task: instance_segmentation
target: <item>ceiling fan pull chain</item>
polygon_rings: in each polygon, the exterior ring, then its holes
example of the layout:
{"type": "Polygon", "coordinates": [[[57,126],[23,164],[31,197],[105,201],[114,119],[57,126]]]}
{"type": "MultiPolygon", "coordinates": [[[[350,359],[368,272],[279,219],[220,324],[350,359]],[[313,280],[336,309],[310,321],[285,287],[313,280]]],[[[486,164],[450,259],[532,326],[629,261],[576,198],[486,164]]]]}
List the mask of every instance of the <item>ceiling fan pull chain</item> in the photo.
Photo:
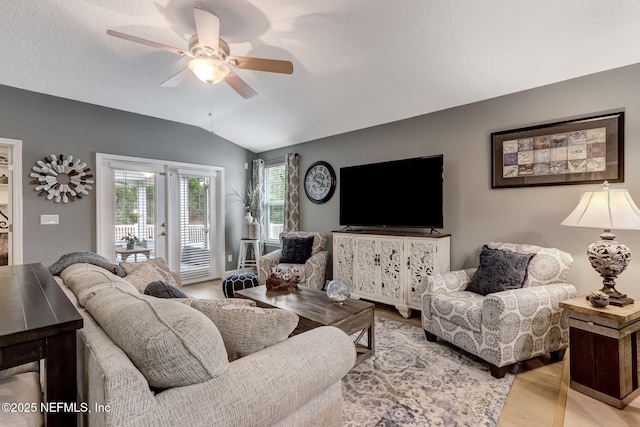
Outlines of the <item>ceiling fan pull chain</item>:
{"type": "Polygon", "coordinates": [[[210,131],[213,135],[213,117],[212,113],[213,95],[213,84],[209,84],[210,97],[209,98],[209,111],[210,123],[211,127],[210,131]]]}

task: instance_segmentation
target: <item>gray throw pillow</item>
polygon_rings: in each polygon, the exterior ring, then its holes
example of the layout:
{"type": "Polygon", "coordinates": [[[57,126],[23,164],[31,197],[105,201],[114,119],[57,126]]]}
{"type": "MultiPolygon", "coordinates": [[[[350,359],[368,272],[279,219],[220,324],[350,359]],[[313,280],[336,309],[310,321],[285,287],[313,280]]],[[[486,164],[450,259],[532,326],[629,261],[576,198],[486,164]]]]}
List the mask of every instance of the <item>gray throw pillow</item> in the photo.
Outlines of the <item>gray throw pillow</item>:
{"type": "Polygon", "coordinates": [[[480,264],[466,289],[468,291],[474,292],[483,295],[513,289],[522,288],[526,278],[528,264],[535,254],[524,254],[488,248],[485,244],[480,255],[480,264]]]}
{"type": "Polygon", "coordinates": [[[57,261],[48,267],[50,274],[55,276],[60,274],[65,269],[73,264],[82,263],[87,263],[101,267],[120,277],[127,276],[123,268],[117,264],[115,264],[106,258],[93,252],[72,252],[61,256],[57,261]]]}
{"type": "Polygon", "coordinates": [[[313,244],[313,236],[307,237],[283,237],[282,242],[282,254],[281,263],[304,264],[311,256],[313,244]]]}
{"type": "Polygon", "coordinates": [[[188,295],[181,290],[177,287],[165,281],[160,280],[151,282],[150,282],[144,290],[144,294],[152,296],[159,298],[188,298],[188,295]]]}

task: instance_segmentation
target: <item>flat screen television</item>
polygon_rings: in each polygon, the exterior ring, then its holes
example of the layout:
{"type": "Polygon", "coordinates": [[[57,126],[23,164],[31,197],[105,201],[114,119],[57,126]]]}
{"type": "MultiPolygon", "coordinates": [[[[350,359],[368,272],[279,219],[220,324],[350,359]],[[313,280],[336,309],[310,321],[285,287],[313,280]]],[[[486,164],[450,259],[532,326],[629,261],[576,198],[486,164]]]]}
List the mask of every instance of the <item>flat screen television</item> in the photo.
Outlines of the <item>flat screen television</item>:
{"type": "Polygon", "coordinates": [[[339,183],[340,187],[340,224],[346,226],[375,226],[400,227],[443,228],[443,154],[425,157],[345,167],[340,169],[339,183]]]}

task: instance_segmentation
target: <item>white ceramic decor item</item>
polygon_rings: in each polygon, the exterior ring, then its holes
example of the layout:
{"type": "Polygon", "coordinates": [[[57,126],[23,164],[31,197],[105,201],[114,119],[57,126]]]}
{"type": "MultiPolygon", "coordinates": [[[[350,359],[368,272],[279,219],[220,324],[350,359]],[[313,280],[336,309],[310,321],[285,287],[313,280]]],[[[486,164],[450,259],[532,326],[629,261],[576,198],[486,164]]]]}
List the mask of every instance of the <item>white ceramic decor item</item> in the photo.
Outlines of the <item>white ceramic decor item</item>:
{"type": "Polygon", "coordinates": [[[250,231],[251,225],[253,221],[253,218],[250,212],[246,212],[242,222],[242,231],[241,238],[243,239],[247,239],[251,238],[250,235],[250,231]]]}

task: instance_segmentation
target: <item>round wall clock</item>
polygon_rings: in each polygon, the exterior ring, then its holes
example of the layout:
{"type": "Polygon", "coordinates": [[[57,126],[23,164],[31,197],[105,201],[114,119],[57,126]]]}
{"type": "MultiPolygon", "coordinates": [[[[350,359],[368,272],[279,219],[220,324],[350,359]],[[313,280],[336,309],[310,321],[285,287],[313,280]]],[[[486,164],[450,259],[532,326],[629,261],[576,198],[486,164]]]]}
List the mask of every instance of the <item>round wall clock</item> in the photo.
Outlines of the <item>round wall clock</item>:
{"type": "Polygon", "coordinates": [[[81,199],[92,190],[93,179],[93,175],[89,173],[91,170],[86,163],[69,155],[69,156],[51,154],[41,160],[37,161],[35,166],[32,167],[33,172],[29,175],[34,179],[30,182],[35,185],[34,190],[38,192],[42,196],[57,203],[61,202],[66,203],[77,199],[81,199]]]}
{"type": "Polygon", "coordinates": [[[336,175],[331,165],[324,161],[317,161],[308,168],[305,175],[304,186],[305,192],[310,201],[317,204],[321,204],[327,202],[333,194],[336,184],[336,175]]]}

